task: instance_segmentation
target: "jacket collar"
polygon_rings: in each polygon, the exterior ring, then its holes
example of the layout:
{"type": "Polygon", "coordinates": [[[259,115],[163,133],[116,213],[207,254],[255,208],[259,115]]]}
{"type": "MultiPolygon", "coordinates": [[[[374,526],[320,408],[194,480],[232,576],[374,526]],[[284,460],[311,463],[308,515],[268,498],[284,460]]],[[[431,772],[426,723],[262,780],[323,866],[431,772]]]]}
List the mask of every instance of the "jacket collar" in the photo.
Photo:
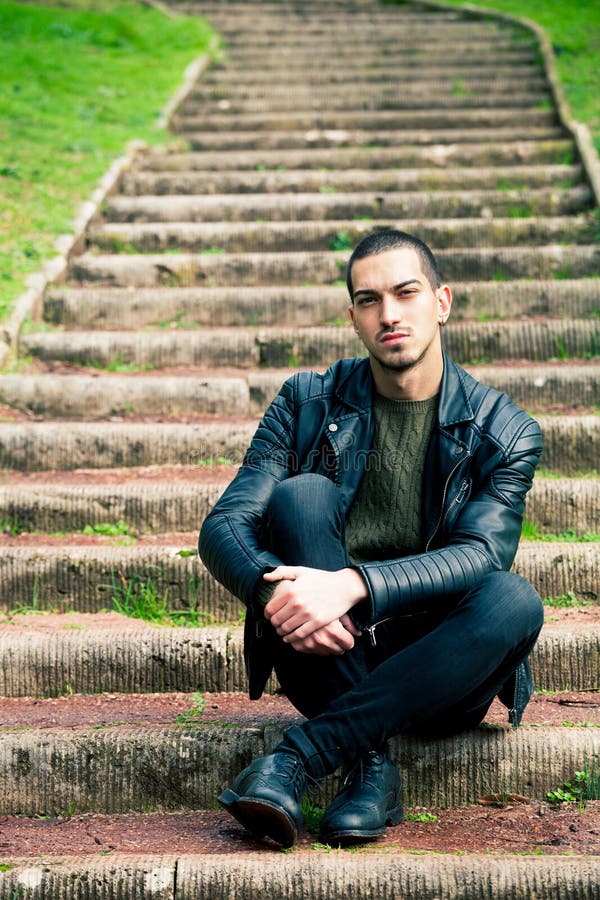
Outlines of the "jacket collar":
{"type": "MultiPolygon", "coordinates": [[[[474,416],[465,385],[466,373],[452,361],[445,351],[443,351],[444,368],[440,390],[440,400],[438,410],[438,421],[440,428],[471,420],[474,416]]],[[[336,390],[337,398],[344,404],[362,412],[371,407],[374,388],[374,384],[369,359],[365,357],[345,361],[336,390]]]]}
{"type": "Polygon", "coordinates": [[[440,392],[440,400],[438,410],[438,422],[440,427],[444,427],[473,420],[474,414],[465,385],[465,379],[469,377],[465,372],[452,361],[445,351],[443,351],[444,368],[440,392]]]}

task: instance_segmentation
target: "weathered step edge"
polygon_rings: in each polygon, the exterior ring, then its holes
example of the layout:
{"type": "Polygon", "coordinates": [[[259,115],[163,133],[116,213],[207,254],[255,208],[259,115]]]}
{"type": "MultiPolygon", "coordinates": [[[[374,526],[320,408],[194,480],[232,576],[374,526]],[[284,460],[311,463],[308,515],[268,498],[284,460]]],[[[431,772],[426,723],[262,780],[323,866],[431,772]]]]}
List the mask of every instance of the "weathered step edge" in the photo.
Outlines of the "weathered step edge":
{"type": "MultiPolygon", "coordinates": [[[[91,484],[75,485],[45,484],[0,486],[0,517],[14,523],[22,531],[44,531],[50,533],[81,530],[87,526],[123,519],[131,528],[147,533],[158,534],[167,532],[196,531],[226,486],[223,482],[200,484],[191,481],[174,483],[135,483],[97,485],[91,484]]],[[[568,478],[545,479],[537,477],[527,498],[525,515],[544,532],[557,533],[572,529],[579,534],[596,531],[600,515],[600,479],[568,478]]]]}
{"type": "MultiPolygon", "coordinates": [[[[283,320],[290,326],[311,326],[345,319],[349,300],[345,287],[332,285],[282,286],[247,287],[242,291],[237,287],[143,288],[133,291],[129,288],[105,288],[92,286],[84,289],[56,287],[46,295],[43,314],[46,321],[72,329],[130,329],[151,325],[163,327],[194,324],[214,326],[250,325],[261,326],[276,325],[283,320]]],[[[514,318],[530,315],[538,316],[583,318],[600,315],[600,299],[597,278],[536,281],[512,281],[509,289],[505,282],[460,282],[452,285],[453,303],[451,328],[455,322],[475,317],[514,318]]]]}
{"type": "MultiPolygon", "coordinates": [[[[4,424],[0,432],[0,468],[27,471],[115,468],[166,465],[211,465],[218,462],[240,465],[259,420],[231,418],[228,422],[179,423],[73,422],[47,422],[4,424]]],[[[600,418],[594,415],[576,416],[536,416],[542,429],[544,446],[541,464],[544,468],[566,476],[596,471],[600,457],[600,418]]]]}
{"type": "MultiPolygon", "coordinates": [[[[104,377],[86,375],[0,375],[0,402],[22,412],[44,417],[97,419],[135,415],[148,416],[202,414],[241,416],[261,416],[291,371],[272,370],[267,372],[253,371],[235,376],[200,375],[196,376],[155,375],[133,376],[108,375],[104,377]]],[[[600,405],[600,368],[593,364],[581,366],[571,364],[539,365],[494,367],[489,365],[466,366],[468,370],[482,382],[506,393],[520,406],[534,410],[555,410],[559,407],[595,407],[600,405]]]]}
{"type": "MultiPolygon", "coordinates": [[[[0,775],[4,787],[0,798],[0,815],[57,815],[74,806],[78,813],[142,811],[150,809],[214,808],[216,797],[251,759],[269,752],[281,740],[283,729],[299,719],[294,716],[276,723],[266,715],[259,725],[227,727],[227,723],[165,726],[109,726],[99,729],[85,727],[69,730],[58,728],[5,729],[0,735],[0,775]]],[[[427,739],[407,734],[390,740],[390,751],[404,777],[405,801],[409,806],[464,806],[483,795],[500,791],[541,798],[580,769],[598,766],[600,751],[600,729],[590,727],[522,726],[518,729],[486,726],[448,738],[427,739]]],[[[323,789],[324,799],[331,796],[335,777],[323,789]]]]}
{"type": "MultiPolygon", "coordinates": [[[[25,628],[20,631],[0,631],[0,695],[8,697],[56,697],[71,693],[238,692],[246,692],[248,688],[243,656],[243,631],[239,628],[157,628],[134,621],[125,621],[121,629],[83,626],[83,630],[32,631],[25,628]]],[[[563,627],[545,626],[531,657],[532,670],[537,691],[595,691],[600,681],[600,632],[592,627],[571,631],[566,623],[563,627]]],[[[267,686],[270,693],[277,689],[276,680],[272,678],[267,686]]]]}
{"type": "MultiPolygon", "coordinates": [[[[72,546],[4,547],[0,559],[0,611],[8,611],[35,604],[38,608],[60,611],[74,609],[80,612],[97,612],[113,606],[113,596],[120,586],[128,585],[134,580],[151,581],[159,595],[167,594],[170,607],[174,609],[195,608],[204,616],[206,624],[237,621],[243,610],[240,602],[210,576],[195,555],[189,556],[190,547],[134,546],[127,547],[82,547],[72,546]]],[[[580,602],[600,603],[600,559],[599,544],[591,542],[528,542],[519,547],[512,569],[531,581],[542,598],[557,597],[573,592],[580,602]]]]}
{"type": "MultiPolygon", "coordinates": [[[[308,327],[281,327],[197,328],[186,330],[169,329],[156,331],[71,331],[41,332],[22,336],[18,342],[22,353],[47,361],[58,360],[82,366],[108,367],[115,362],[140,367],[162,368],[179,366],[267,368],[325,366],[340,358],[359,356],[364,353],[364,345],[349,324],[308,327]]],[[[600,358],[600,321],[559,318],[545,321],[531,320],[456,321],[444,333],[444,343],[453,360],[462,365],[478,361],[528,360],[542,362],[560,358],[600,358]]]]}
{"type": "Polygon", "coordinates": [[[83,896],[101,900],[146,900],[150,895],[157,900],[216,900],[237,896],[253,900],[263,897],[280,897],[289,900],[304,900],[308,896],[317,900],[370,900],[374,897],[401,897],[431,900],[442,897],[458,900],[495,900],[499,897],[535,897],[539,900],[553,900],[560,895],[573,900],[597,900],[600,896],[600,860],[592,857],[570,856],[549,856],[545,857],[437,854],[424,852],[415,857],[403,852],[388,854],[311,853],[309,859],[304,853],[240,853],[236,843],[235,853],[195,855],[112,855],[108,858],[79,857],[37,860],[10,860],[14,868],[0,872],[0,894],[13,898],[25,889],[32,900],[80,900],[83,896]]]}

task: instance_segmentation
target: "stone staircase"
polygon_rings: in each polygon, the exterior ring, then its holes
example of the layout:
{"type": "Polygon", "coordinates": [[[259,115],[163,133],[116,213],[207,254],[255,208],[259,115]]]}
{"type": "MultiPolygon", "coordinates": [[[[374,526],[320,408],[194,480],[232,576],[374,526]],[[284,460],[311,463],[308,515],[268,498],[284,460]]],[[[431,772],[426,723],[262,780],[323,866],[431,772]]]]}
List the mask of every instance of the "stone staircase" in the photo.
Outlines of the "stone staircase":
{"type": "MultiPolygon", "coordinates": [[[[224,56],[204,74],[173,117],[174,148],[141,153],[90,228],[64,284],[53,287],[20,339],[18,368],[0,374],[1,549],[0,566],[0,695],[0,848],[16,817],[61,817],[90,832],[89,814],[127,816],[161,810],[201,810],[207,834],[230,828],[228,849],[197,855],[179,847],[159,856],[149,844],[132,856],[78,856],[78,837],[61,860],[27,853],[0,866],[0,896],[50,897],[347,897],[600,897],[600,868],[592,855],[575,857],[413,856],[389,848],[360,857],[303,850],[285,855],[249,844],[215,807],[216,795],[251,758],[272,748],[295,713],[281,698],[267,697],[240,715],[237,700],[245,688],[239,604],[205,572],[193,553],[200,523],[234,473],[262,412],[291,369],[324,368],[337,357],[362,352],[346,322],[344,267],[353,244],[372,229],[392,224],[430,241],[456,296],[445,341],[453,357],[484,382],[506,391],[540,420],[544,434],[543,469],[528,499],[527,516],[541,534],[597,532],[600,506],[600,298],[597,200],[571,134],[560,120],[537,42],[516,24],[415,3],[392,7],[369,0],[250,2],[210,0],[176,6],[181,13],[207,15],[224,36],[224,56]],[[145,589],[177,610],[193,610],[195,627],[157,627],[114,611],[126,595],[139,602],[145,589]]],[[[578,692],[586,716],[562,726],[536,718],[535,703],[518,732],[496,724],[443,741],[395,740],[394,753],[405,778],[407,806],[456,808],[498,791],[541,799],[580,769],[600,772],[600,562],[597,542],[523,541],[514,566],[546,597],[573,596],[586,607],[550,613],[533,658],[537,687],[544,691],[578,692]]]]}

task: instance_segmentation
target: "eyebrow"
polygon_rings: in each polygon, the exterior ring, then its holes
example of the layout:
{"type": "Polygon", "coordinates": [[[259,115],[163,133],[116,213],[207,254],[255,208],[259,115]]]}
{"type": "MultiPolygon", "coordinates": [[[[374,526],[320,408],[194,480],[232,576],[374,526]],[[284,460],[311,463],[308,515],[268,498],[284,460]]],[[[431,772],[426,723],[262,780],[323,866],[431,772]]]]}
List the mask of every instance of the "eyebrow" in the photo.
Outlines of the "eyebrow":
{"type": "MultiPolygon", "coordinates": [[[[411,284],[417,284],[422,286],[422,282],[417,278],[412,278],[391,287],[391,292],[396,292],[406,287],[411,284]]],[[[355,291],[352,298],[355,299],[362,294],[379,294],[380,292],[374,289],[365,288],[365,289],[355,291]]]]}

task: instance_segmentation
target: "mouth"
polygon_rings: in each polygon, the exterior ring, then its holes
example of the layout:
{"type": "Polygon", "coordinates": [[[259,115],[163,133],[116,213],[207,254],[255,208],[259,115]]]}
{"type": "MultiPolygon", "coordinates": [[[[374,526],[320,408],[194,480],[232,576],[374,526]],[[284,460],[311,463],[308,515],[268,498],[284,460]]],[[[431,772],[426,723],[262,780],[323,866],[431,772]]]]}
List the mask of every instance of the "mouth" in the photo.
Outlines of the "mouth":
{"type": "Polygon", "coordinates": [[[379,339],[379,343],[387,345],[399,343],[406,340],[410,335],[406,332],[385,332],[379,339]]]}

